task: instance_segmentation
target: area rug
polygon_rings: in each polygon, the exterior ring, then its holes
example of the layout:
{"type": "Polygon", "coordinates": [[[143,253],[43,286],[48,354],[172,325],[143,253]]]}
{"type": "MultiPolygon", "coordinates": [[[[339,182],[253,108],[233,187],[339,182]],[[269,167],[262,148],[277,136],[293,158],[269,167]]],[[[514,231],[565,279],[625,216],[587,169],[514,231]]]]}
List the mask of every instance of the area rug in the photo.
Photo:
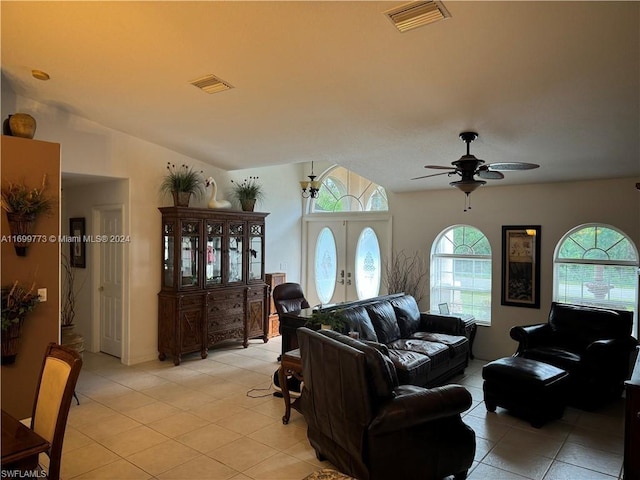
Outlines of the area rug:
{"type": "Polygon", "coordinates": [[[340,472],[332,469],[322,469],[311,474],[307,476],[304,480],[347,480],[349,479],[356,480],[351,477],[340,472]]]}

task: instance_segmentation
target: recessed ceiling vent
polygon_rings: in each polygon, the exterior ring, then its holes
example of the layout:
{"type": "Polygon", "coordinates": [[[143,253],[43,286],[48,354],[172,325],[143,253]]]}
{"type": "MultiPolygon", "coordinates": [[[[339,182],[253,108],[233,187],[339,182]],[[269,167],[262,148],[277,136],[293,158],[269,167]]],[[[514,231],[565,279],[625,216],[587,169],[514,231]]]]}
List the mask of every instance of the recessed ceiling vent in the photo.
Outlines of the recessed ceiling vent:
{"type": "Polygon", "coordinates": [[[201,89],[207,93],[211,94],[219,92],[233,88],[234,87],[213,75],[209,75],[190,81],[191,84],[201,89]]]}
{"type": "Polygon", "coordinates": [[[399,31],[403,32],[450,17],[451,15],[440,1],[417,1],[400,6],[388,11],[384,12],[390,19],[399,31]]]}

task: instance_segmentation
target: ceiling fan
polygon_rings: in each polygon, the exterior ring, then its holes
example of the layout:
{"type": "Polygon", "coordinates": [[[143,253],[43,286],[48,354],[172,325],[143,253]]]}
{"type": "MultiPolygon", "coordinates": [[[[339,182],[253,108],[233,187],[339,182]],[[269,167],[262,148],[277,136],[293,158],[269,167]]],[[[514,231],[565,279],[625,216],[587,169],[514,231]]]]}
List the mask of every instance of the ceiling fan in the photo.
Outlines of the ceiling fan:
{"type": "Polygon", "coordinates": [[[449,184],[455,187],[462,191],[466,194],[465,206],[465,210],[471,209],[469,195],[480,186],[486,184],[486,181],[481,179],[504,179],[504,174],[500,171],[527,170],[538,168],[540,166],[532,163],[514,162],[499,162],[486,165],[484,160],[479,159],[470,153],[470,143],[478,138],[478,133],[474,132],[463,132],[459,134],[460,139],[467,144],[467,152],[457,160],[452,162],[453,167],[434,165],[426,165],[425,168],[443,170],[448,170],[445,172],[437,173],[411,178],[414,180],[432,177],[442,175],[446,175],[450,176],[456,174],[462,178],[449,184]],[[475,179],[476,175],[480,179],[475,179]]]}

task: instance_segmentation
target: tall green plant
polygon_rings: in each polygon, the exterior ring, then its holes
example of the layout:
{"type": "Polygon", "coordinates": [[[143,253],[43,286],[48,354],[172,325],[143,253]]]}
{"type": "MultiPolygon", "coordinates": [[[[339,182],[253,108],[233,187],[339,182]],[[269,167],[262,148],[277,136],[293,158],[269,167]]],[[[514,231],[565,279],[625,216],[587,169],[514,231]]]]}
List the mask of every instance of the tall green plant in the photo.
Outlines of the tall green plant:
{"type": "Polygon", "coordinates": [[[183,164],[177,168],[175,164],[168,162],[166,169],[168,171],[160,187],[161,192],[165,194],[170,194],[174,192],[187,192],[192,194],[198,198],[202,196],[205,190],[205,179],[202,171],[196,171],[193,167],[183,164]]]}

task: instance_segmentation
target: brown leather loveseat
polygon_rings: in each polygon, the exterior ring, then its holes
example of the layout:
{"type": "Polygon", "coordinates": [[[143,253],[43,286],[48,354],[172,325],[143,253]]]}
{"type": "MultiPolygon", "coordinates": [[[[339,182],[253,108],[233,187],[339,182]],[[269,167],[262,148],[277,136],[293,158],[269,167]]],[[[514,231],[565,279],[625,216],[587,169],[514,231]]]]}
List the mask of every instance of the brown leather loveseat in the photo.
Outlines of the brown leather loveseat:
{"type": "Polygon", "coordinates": [[[453,474],[457,480],[465,478],[474,458],[475,450],[475,435],[472,429],[463,422],[460,414],[468,409],[472,402],[470,393],[463,386],[453,385],[428,389],[412,385],[399,385],[393,363],[375,347],[333,331],[314,331],[303,327],[298,330],[305,388],[300,399],[301,410],[308,426],[308,438],[319,459],[327,459],[342,471],[360,480],[419,479],[440,479],[453,474]]]}
{"type": "Polygon", "coordinates": [[[409,384],[428,387],[440,385],[453,376],[463,373],[468,364],[470,352],[469,341],[461,332],[465,328],[461,319],[454,317],[443,317],[421,313],[414,297],[406,294],[392,294],[350,304],[341,304],[336,309],[346,321],[345,330],[358,332],[360,339],[381,344],[387,347],[385,351],[394,364],[401,384],[409,384]]]}

